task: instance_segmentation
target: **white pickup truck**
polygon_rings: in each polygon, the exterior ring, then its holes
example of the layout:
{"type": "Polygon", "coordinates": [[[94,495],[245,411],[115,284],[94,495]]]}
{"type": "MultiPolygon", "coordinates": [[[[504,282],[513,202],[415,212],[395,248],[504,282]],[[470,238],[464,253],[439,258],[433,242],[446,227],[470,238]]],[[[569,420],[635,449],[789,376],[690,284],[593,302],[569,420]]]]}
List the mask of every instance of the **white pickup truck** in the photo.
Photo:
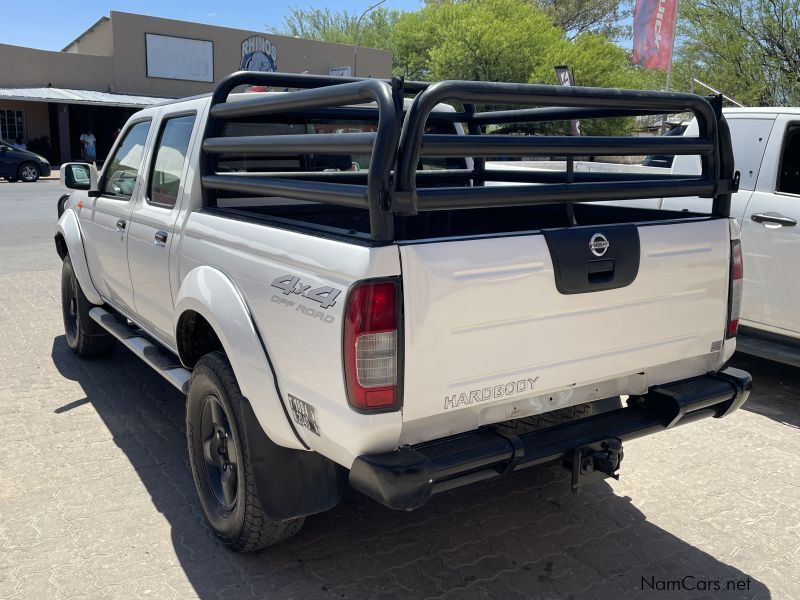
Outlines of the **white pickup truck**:
{"type": "Polygon", "coordinates": [[[224,79],[213,94],[154,106],[131,116],[101,172],[77,163],[61,166],[62,182],[74,191],[60,201],[55,247],[63,260],[62,297],[67,344],[81,357],[106,353],[117,339],[187,396],[186,417],[189,456],[200,502],[214,532],[233,549],[252,550],[281,541],[299,530],[305,516],[335,507],[347,483],[390,508],[409,510],[422,506],[434,493],[559,459],[572,473],[572,488],[618,473],[624,441],[708,417],[726,416],[747,401],[751,376],[725,366],[734,351],[742,271],[737,226],[728,216],[735,182],[729,136],[718,102],[683,94],[477,82],[413,82],[241,72],[224,79]],[[615,117],[694,110],[703,128],[697,139],[486,135],[486,125],[615,117]],[[563,171],[487,168],[485,157],[699,154],[703,172],[692,177],[574,171],[571,157],[563,171]],[[709,214],[677,212],[604,204],[624,199],[689,195],[710,198],[709,214]],[[299,89],[283,93],[232,93],[243,84],[299,89]]]}
{"type": "MultiPolygon", "coordinates": [[[[723,111],[730,129],[736,167],[741,173],[739,191],[732,196],[731,213],[741,224],[742,251],[746,267],[740,321],[742,328],[738,343],[739,351],[800,366],[800,262],[800,228],[796,227],[800,219],[800,108],[762,108],[727,108],[723,111]]],[[[663,207],[670,210],[707,210],[710,201],[693,198],[671,198],[663,200],[663,207]]],[[[696,157],[677,156],[672,167],[672,173],[699,173],[701,168],[696,157]]],[[[697,122],[693,121],[683,134],[690,137],[699,135],[697,122]]]]}

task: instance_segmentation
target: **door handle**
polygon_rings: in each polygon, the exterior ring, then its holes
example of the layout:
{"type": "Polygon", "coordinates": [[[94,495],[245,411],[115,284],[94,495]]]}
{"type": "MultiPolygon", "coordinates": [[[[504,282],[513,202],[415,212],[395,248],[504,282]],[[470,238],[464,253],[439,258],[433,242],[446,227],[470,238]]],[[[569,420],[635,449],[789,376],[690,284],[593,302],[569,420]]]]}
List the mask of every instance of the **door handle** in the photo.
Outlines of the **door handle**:
{"type": "Polygon", "coordinates": [[[124,231],[126,228],[126,221],[122,219],[118,219],[116,223],[116,229],[119,233],[120,232],[124,231]]]}
{"type": "Polygon", "coordinates": [[[778,213],[772,212],[768,212],[766,213],[757,213],[751,214],[751,220],[758,223],[768,223],[791,227],[798,225],[796,220],[778,213]]]}
{"type": "Polygon", "coordinates": [[[167,232],[159,230],[155,232],[154,240],[156,246],[165,246],[167,242],[168,236],[167,232]]]}

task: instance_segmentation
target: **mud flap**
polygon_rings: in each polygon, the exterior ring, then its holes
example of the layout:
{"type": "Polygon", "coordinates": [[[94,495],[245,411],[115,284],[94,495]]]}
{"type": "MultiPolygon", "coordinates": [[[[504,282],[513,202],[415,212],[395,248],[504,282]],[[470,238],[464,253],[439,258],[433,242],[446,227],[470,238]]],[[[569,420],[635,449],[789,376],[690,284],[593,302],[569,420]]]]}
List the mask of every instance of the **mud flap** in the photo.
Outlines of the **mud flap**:
{"type": "Polygon", "coordinates": [[[264,511],[270,520],[282,520],[324,512],[336,506],[340,502],[342,486],[340,470],[334,462],[315,452],[285,448],[274,443],[266,434],[260,425],[248,400],[241,407],[247,444],[250,452],[250,461],[256,480],[264,511]]]}

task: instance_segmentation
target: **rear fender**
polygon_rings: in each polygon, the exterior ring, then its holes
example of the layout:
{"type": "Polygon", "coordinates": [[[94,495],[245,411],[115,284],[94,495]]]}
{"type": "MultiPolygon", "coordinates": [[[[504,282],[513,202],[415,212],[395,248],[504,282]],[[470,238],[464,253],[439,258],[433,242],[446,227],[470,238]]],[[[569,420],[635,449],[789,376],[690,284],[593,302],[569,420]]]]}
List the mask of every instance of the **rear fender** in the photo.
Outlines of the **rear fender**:
{"type": "Polygon", "coordinates": [[[84,250],[82,235],[78,219],[74,210],[68,208],[61,214],[57,224],[55,237],[57,250],[62,259],[64,258],[64,249],[70,257],[76,277],[84,294],[90,303],[101,306],[104,302],[92,282],[84,250]]]}
{"type": "Polygon", "coordinates": [[[206,266],[200,266],[191,271],[183,280],[177,297],[174,326],[176,333],[180,317],[188,310],[195,311],[206,319],[217,335],[230,361],[243,395],[249,400],[256,418],[266,434],[275,443],[286,448],[299,449],[308,449],[289,419],[288,409],[279,396],[277,382],[251,313],[238,287],[220,270],[206,266]]]}

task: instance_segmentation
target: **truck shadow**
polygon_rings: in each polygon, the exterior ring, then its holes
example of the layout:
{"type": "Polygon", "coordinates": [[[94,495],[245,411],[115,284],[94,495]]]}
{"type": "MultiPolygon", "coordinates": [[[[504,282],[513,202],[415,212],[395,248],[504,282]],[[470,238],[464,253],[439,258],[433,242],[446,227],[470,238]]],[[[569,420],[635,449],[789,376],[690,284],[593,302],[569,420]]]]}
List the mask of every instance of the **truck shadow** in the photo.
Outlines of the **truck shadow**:
{"type": "Polygon", "coordinates": [[[653,524],[625,497],[616,496],[609,484],[600,483],[577,495],[569,493],[568,474],[557,466],[530,469],[501,480],[464,488],[438,496],[421,509],[410,513],[389,511],[356,492],[348,491],[339,507],[327,513],[310,517],[299,535],[281,546],[246,556],[227,551],[209,532],[197,502],[185,450],[183,397],[130,353],[119,347],[109,358],[84,362],[71,354],[62,336],[53,339],[52,358],[61,375],[80,384],[86,397],[55,410],[66,417],[71,409],[91,402],[170,527],[172,549],[154,540],[127,543],[127,552],[138,551],[156,564],[177,559],[193,589],[178,590],[178,598],[192,593],[202,598],[439,598],[603,598],[648,597],[674,580],[689,576],[688,583],[706,580],[742,582],[743,591],[711,593],[699,590],[667,593],[664,597],[770,598],[767,586],[653,524]]]}
{"type": "Polygon", "coordinates": [[[800,368],[795,367],[747,355],[735,354],[731,362],[732,366],[746,370],[753,376],[753,391],[748,401],[743,408],[789,426],[800,429],[800,368]]]}

